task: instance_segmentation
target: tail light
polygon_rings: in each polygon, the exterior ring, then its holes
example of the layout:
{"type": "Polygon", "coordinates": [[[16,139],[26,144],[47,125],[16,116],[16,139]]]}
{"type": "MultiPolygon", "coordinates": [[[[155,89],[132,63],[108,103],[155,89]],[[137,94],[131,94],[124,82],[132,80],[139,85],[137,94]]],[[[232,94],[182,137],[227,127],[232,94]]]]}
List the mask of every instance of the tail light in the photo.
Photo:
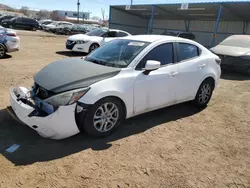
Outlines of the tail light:
{"type": "Polygon", "coordinates": [[[221,59],[217,58],[219,59],[215,59],[216,63],[219,65],[221,65],[221,59]]]}
{"type": "Polygon", "coordinates": [[[12,33],[7,33],[7,36],[11,36],[16,37],[16,34],[12,33]]]}

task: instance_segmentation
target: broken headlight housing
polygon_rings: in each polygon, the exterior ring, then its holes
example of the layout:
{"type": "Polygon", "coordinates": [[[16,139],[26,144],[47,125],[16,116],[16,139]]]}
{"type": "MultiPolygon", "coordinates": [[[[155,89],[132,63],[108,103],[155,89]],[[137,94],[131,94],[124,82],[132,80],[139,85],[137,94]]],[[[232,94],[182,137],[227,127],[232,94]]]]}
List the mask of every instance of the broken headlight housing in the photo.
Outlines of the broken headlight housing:
{"type": "Polygon", "coordinates": [[[53,96],[45,100],[44,101],[50,104],[55,108],[58,108],[60,106],[64,106],[74,104],[76,102],[89,91],[90,88],[82,88],[84,89],[79,89],[66,92],[53,96]]]}

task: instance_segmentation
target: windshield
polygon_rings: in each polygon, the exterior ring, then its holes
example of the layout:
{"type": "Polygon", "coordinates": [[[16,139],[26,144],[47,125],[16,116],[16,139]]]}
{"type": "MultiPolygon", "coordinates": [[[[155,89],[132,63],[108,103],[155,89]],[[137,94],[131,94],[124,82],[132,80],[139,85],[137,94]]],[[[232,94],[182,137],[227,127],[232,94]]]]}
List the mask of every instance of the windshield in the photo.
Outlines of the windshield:
{"type": "Polygon", "coordinates": [[[147,42],[123,39],[116,39],[95,50],[86,57],[85,60],[90,61],[94,63],[101,64],[105,66],[109,66],[113,67],[124,68],[128,66],[133,60],[149,43],[147,42]]]}
{"type": "Polygon", "coordinates": [[[227,38],[220,43],[219,45],[229,46],[238,47],[246,48],[250,48],[250,36],[248,35],[235,35],[237,36],[232,36],[227,38]]]}
{"type": "Polygon", "coordinates": [[[105,33],[108,32],[108,29],[95,29],[87,33],[86,34],[86,35],[93,36],[101,36],[105,33]]]}
{"type": "Polygon", "coordinates": [[[59,23],[55,22],[53,22],[49,24],[47,25],[57,25],[59,23]]]}

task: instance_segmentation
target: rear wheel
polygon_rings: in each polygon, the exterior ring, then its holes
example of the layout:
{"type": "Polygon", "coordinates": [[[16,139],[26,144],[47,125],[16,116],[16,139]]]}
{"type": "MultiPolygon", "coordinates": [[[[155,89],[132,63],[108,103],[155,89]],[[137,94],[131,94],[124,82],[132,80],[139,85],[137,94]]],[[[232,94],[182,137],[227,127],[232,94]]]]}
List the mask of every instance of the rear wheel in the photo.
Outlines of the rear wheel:
{"type": "Polygon", "coordinates": [[[1,44],[0,45],[0,58],[3,58],[5,56],[6,52],[6,51],[5,47],[1,44]]]}
{"type": "Polygon", "coordinates": [[[89,53],[93,51],[99,47],[99,45],[95,43],[91,45],[89,49],[89,53]]]}
{"type": "Polygon", "coordinates": [[[121,101],[120,100],[113,97],[108,97],[103,99],[102,99],[93,105],[93,106],[88,112],[83,124],[83,128],[89,135],[97,137],[104,137],[110,135],[125,117],[125,110],[123,105],[121,101]]]}
{"type": "Polygon", "coordinates": [[[212,78],[211,79],[207,79],[203,81],[198,90],[195,98],[194,102],[197,107],[202,107],[200,108],[206,107],[210,100],[211,99],[214,88],[214,84],[212,78]]]}

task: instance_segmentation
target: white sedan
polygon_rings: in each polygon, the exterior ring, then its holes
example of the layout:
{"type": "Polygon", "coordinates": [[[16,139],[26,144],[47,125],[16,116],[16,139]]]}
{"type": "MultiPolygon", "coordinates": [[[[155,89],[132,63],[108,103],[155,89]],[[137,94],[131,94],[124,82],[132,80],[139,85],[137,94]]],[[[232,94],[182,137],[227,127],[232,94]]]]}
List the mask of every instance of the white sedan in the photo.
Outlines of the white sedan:
{"type": "Polygon", "coordinates": [[[8,29],[0,27],[0,58],[4,57],[5,54],[8,53],[14,52],[19,50],[20,46],[20,39],[17,35],[17,34],[14,30],[10,29],[8,29]]]}
{"type": "Polygon", "coordinates": [[[136,36],[130,36],[114,40],[97,49],[86,57],[76,58],[69,58],[52,63],[45,67],[34,76],[34,85],[30,90],[23,87],[10,88],[10,95],[11,107],[18,118],[23,122],[43,136],[54,139],[62,139],[84,131],[93,136],[100,137],[109,135],[117,126],[122,120],[154,110],[187,101],[192,101],[197,107],[205,107],[210,100],[213,92],[219,81],[221,73],[220,62],[220,58],[198,43],[187,39],[168,36],[152,35],[140,35],[136,36]]]}
{"type": "Polygon", "coordinates": [[[69,51],[70,50],[77,52],[82,52],[89,53],[91,52],[102,45],[108,42],[117,38],[118,37],[123,37],[132,35],[127,32],[119,30],[103,28],[99,28],[101,29],[95,29],[85,34],[79,34],[73,35],[69,37],[68,38],[66,42],[66,47],[69,51]]]}

